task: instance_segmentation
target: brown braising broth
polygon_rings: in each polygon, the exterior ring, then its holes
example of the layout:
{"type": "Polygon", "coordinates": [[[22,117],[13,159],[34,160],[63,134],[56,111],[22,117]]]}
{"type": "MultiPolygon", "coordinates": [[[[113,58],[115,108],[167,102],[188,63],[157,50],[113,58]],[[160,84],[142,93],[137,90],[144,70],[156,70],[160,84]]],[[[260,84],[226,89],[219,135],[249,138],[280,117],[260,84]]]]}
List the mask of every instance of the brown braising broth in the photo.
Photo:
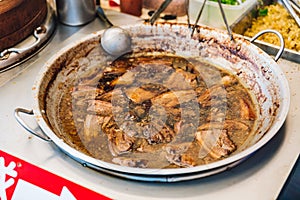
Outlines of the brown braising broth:
{"type": "Polygon", "coordinates": [[[171,55],[152,54],[135,56],[127,55],[116,60],[106,67],[101,67],[88,73],[81,74],[74,85],[69,85],[60,103],[59,118],[62,132],[67,135],[70,140],[66,142],[83,152],[100,160],[125,166],[145,168],[166,168],[189,167],[205,164],[226,158],[243,146],[253,133],[257,115],[254,101],[244,85],[235,76],[228,72],[203,62],[171,55]]]}

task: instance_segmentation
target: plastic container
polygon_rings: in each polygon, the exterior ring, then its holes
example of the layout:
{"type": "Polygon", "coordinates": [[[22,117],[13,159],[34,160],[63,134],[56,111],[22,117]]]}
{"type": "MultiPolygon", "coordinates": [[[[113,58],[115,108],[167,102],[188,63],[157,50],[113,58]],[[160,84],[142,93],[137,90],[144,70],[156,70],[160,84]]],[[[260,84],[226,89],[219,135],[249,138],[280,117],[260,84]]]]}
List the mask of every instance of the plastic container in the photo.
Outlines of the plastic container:
{"type": "MultiPolygon", "coordinates": [[[[222,17],[218,2],[214,2],[207,0],[203,12],[199,21],[199,23],[200,23],[217,28],[224,29],[226,29],[226,27],[222,17]]],[[[239,5],[232,5],[222,4],[226,17],[227,21],[229,25],[233,24],[241,15],[249,9],[253,8],[257,3],[257,0],[246,0],[246,1],[239,5]]],[[[192,24],[195,22],[200,9],[201,9],[204,0],[190,0],[189,5],[189,11],[190,19],[192,24]]]]}

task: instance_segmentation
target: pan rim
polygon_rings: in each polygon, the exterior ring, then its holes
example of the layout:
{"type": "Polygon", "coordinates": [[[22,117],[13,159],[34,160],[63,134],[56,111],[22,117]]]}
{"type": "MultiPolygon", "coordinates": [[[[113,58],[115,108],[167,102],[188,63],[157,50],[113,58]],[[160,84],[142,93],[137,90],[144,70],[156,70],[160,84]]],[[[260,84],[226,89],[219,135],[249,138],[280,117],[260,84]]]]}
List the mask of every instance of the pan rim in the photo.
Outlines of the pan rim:
{"type": "MultiPolygon", "coordinates": [[[[277,115],[279,116],[270,128],[258,142],[240,152],[218,161],[203,165],[201,165],[189,168],[163,169],[141,168],[128,167],[102,161],[87,155],[75,149],[67,144],[55,134],[47,124],[43,117],[40,109],[39,108],[39,102],[38,97],[40,90],[40,86],[44,76],[52,65],[63,53],[84,42],[100,36],[103,32],[103,30],[89,35],[80,40],[70,44],[65,47],[58,52],[47,61],[41,70],[34,84],[33,90],[34,100],[34,106],[33,111],[38,124],[48,137],[52,140],[54,144],[74,159],[83,164],[88,164],[97,166],[97,167],[122,173],[146,175],[156,175],[160,176],[186,174],[193,173],[197,173],[208,170],[212,170],[217,168],[226,166],[239,160],[250,156],[270,141],[276,134],[284,123],[289,111],[290,103],[290,92],[288,82],[282,70],[278,67],[273,67],[272,69],[280,80],[281,90],[283,99],[281,99],[281,108],[277,115]]],[[[255,45],[251,44],[258,54],[267,58],[267,62],[272,66],[277,66],[277,63],[267,54],[255,45]]],[[[140,25],[128,25],[123,28],[129,27],[142,26],[140,25]]],[[[223,31],[210,28],[208,29],[219,32],[223,31]]],[[[164,24],[161,26],[170,26],[164,24]]]]}

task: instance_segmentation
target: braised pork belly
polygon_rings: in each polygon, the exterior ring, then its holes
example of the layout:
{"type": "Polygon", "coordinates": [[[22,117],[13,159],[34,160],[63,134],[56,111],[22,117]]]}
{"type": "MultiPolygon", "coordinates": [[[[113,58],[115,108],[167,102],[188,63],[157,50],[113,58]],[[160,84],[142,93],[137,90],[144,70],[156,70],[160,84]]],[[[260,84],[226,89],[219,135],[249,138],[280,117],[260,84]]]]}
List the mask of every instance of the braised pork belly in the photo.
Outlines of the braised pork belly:
{"type": "Polygon", "coordinates": [[[188,59],[182,57],[170,55],[146,55],[142,56],[124,55],[106,66],[99,66],[99,70],[90,70],[95,73],[82,74],[78,80],[69,88],[69,92],[61,100],[61,104],[69,113],[60,116],[62,130],[67,134],[71,132],[74,139],[73,144],[80,144],[81,151],[98,159],[108,162],[130,167],[145,168],[169,168],[192,167],[205,164],[226,158],[238,150],[252,134],[257,120],[257,111],[255,102],[246,88],[235,75],[207,63],[188,59]]]}

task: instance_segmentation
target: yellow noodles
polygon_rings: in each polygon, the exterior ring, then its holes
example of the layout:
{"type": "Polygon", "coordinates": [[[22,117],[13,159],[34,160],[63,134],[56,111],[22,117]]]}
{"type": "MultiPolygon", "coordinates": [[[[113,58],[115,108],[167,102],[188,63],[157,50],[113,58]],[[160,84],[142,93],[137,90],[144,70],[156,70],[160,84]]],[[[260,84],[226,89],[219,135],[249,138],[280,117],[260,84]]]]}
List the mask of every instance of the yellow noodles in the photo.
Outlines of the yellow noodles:
{"type": "MultiPolygon", "coordinates": [[[[287,10],[280,4],[271,5],[266,7],[268,10],[268,14],[265,16],[260,16],[256,19],[253,20],[252,25],[244,34],[246,36],[252,37],[260,31],[268,29],[273,29],[279,31],[283,35],[285,43],[285,47],[293,50],[300,51],[300,29],[294,20],[289,14],[287,10]]],[[[277,45],[280,43],[278,37],[274,34],[267,33],[259,38],[259,39],[266,42],[277,45]]]]}

